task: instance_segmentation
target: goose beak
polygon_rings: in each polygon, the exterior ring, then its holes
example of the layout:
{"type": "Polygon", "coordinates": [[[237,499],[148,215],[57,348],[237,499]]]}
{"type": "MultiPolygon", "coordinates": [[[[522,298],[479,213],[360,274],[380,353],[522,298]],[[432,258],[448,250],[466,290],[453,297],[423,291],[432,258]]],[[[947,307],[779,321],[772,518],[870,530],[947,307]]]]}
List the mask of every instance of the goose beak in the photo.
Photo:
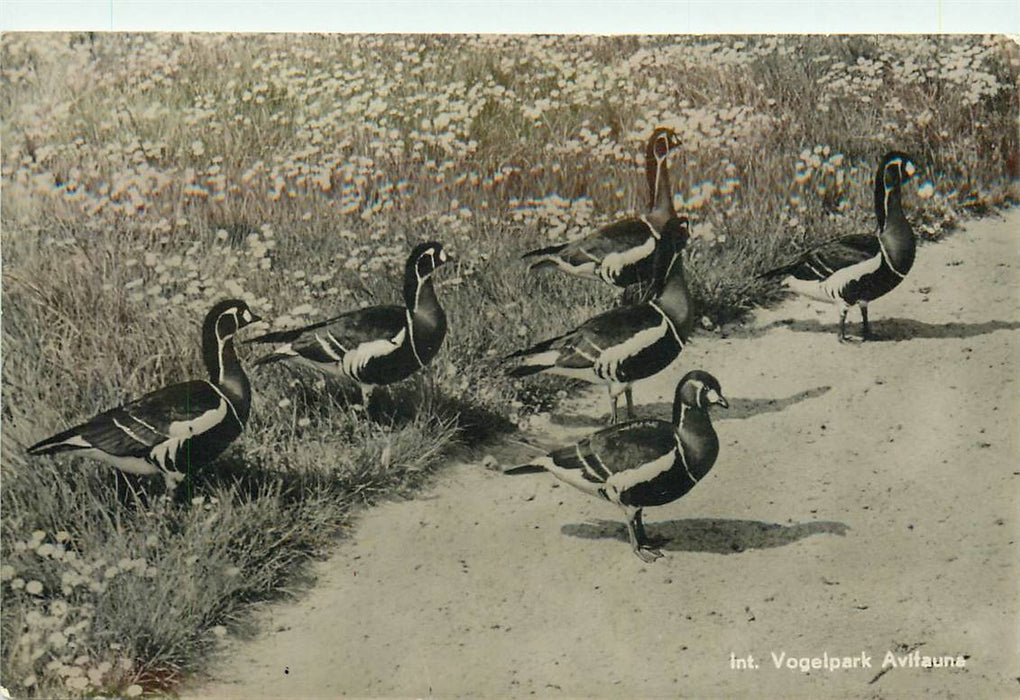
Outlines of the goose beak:
{"type": "Polygon", "coordinates": [[[720,406],[723,408],[728,408],[729,404],[723,396],[713,389],[707,392],[706,398],[710,404],[715,404],[720,406]]]}

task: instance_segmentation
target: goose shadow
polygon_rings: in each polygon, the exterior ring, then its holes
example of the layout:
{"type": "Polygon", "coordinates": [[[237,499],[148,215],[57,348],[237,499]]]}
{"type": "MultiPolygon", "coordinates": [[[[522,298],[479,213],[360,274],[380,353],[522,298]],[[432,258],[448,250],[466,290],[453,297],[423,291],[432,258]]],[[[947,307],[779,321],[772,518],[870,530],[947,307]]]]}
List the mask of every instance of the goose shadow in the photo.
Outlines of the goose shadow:
{"type": "Polygon", "coordinates": [[[593,416],[582,414],[560,414],[554,413],[550,415],[550,423],[566,428],[583,428],[597,430],[608,426],[608,412],[599,416],[593,416]]]}
{"type": "Polygon", "coordinates": [[[371,396],[368,407],[364,405],[360,387],[353,381],[329,375],[297,365],[282,363],[282,367],[298,382],[288,392],[302,408],[303,415],[328,421],[334,408],[348,409],[355,408],[363,412],[364,418],[384,426],[397,427],[412,423],[422,414],[432,415],[456,427],[459,441],[469,446],[479,445],[516,430],[516,425],[495,411],[472,403],[465,399],[447,392],[430,379],[419,373],[408,379],[377,388],[371,396]],[[317,381],[324,381],[321,389],[313,388],[317,381]]]}
{"type": "MultiPolygon", "coordinates": [[[[995,320],[975,323],[952,322],[941,324],[933,324],[912,319],[894,318],[872,320],[870,324],[871,337],[867,342],[896,342],[914,339],[965,339],[987,334],[1002,330],[1020,330],[1020,321],[1003,321],[995,320]]],[[[824,323],[815,319],[805,320],[787,320],[775,321],[759,328],[761,334],[775,327],[786,327],[796,332],[819,333],[835,335],[839,327],[837,322],[824,323]]],[[[847,320],[847,330],[851,337],[859,339],[860,324],[847,320]]]]}
{"type": "MultiPolygon", "coordinates": [[[[764,549],[785,546],[812,535],[829,534],[844,536],[851,529],[845,524],[833,521],[815,521],[786,525],[750,520],[707,518],[697,518],[645,523],[646,532],[659,548],[669,551],[733,554],[752,549],[764,549]]],[[[585,539],[614,539],[629,543],[626,525],[622,522],[597,519],[591,522],[566,524],[561,529],[562,534],[585,539]]]]}
{"type": "MultiPolygon", "coordinates": [[[[784,398],[727,398],[729,409],[713,410],[712,416],[713,420],[744,419],[758,415],[782,411],[800,402],[820,397],[831,390],[831,386],[825,385],[802,391],[784,398]]],[[[671,402],[660,402],[641,406],[638,411],[641,417],[658,418],[664,420],[671,420],[673,407],[671,402]]]]}

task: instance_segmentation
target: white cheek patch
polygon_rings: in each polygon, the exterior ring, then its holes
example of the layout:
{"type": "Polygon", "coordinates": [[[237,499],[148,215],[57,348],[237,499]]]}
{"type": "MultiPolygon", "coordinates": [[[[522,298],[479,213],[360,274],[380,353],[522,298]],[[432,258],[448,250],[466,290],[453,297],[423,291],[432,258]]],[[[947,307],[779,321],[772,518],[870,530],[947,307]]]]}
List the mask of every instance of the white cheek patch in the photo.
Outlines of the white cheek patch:
{"type": "Polygon", "coordinates": [[[711,389],[705,394],[705,398],[710,404],[714,404],[719,402],[719,394],[715,389],[711,389]]]}
{"type": "Polygon", "coordinates": [[[911,177],[916,173],[916,169],[913,163],[908,161],[905,166],[905,170],[907,177],[911,177]]]}
{"type": "Polygon", "coordinates": [[[249,310],[245,309],[243,312],[242,317],[245,322],[250,323],[252,320],[252,316],[249,310]]]}
{"type": "Polygon", "coordinates": [[[445,262],[449,259],[445,250],[441,250],[438,257],[441,262],[445,262]]]}

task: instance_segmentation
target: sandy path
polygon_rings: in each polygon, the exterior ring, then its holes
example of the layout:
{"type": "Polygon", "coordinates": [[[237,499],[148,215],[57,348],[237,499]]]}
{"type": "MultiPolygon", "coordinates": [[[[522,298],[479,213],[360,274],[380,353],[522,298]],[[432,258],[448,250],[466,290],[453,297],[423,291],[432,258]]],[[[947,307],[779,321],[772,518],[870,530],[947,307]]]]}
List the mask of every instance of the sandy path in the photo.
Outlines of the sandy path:
{"type": "MultiPolygon", "coordinates": [[[[546,474],[508,477],[470,463],[445,470],[434,487],[415,501],[379,505],[362,516],[355,533],[319,571],[318,585],[298,601],[266,610],[262,638],[235,646],[193,697],[283,698],[357,696],[712,696],[1015,697],[1020,693],[1018,535],[1020,405],[1016,382],[1020,357],[1020,210],[981,221],[940,244],[921,247],[915,269],[900,288],[872,306],[873,328],[888,341],[840,347],[834,339],[835,309],[797,299],[758,315],[746,329],[727,338],[698,336],[669,380],[638,389],[640,412],[666,415],[675,379],[688,368],[705,368],[719,377],[732,409],[714,414],[723,449],[714,471],[683,500],[645,513],[649,534],[667,537],[666,558],[647,566],[630,553],[619,510],[575,491],[546,474]],[[872,669],[804,672],[774,667],[770,652],[791,656],[870,655],[872,669]],[[967,655],[964,669],[896,668],[879,675],[886,650],[915,649],[926,655],[967,655]],[[731,654],[754,657],[758,670],[731,670],[731,654]]],[[[527,437],[548,444],[583,434],[606,407],[600,390],[581,397],[527,437]]],[[[525,461],[526,447],[509,444],[499,459],[525,461]]]]}

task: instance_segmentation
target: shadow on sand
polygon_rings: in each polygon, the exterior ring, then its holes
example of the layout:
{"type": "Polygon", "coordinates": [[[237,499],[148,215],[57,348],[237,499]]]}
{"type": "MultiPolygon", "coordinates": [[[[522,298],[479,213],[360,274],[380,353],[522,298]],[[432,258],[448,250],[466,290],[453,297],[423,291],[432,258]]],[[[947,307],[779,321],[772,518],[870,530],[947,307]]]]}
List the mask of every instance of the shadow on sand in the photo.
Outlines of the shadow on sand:
{"type": "MultiPolygon", "coordinates": [[[[763,414],[779,412],[803,401],[817,398],[830,391],[831,387],[826,385],[806,390],[784,398],[727,398],[729,409],[712,408],[712,421],[718,421],[730,419],[744,419],[763,414]]],[[[637,411],[640,417],[651,417],[669,421],[672,417],[672,404],[663,402],[652,404],[648,404],[638,407],[637,411]]]]}
{"type": "MultiPolygon", "coordinates": [[[[703,518],[653,522],[645,521],[646,532],[659,548],[669,551],[704,552],[723,554],[732,554],[751,549],[764,549],[789,545],[804,538],[818,534],[830,534],[845,536],[850,527],[842,523],[833,521],[816,521],[786,525],[749,520],[703,518]]],[[[628,542],[627,527],[622,521],[595,520],[587,523],[565,525],[560,529],[566,535],[588,539],[613,539],[628,542]]]]}
{"type": "MultiPolygon", "coordinates": [[[[812,388],[784,398],[727,398],[729,409],[714,409],[712,413],[713,420],[745,419],[756,415],[779,412],[803,401],[820,397],[832,388],[826,385],[812,388]]],[[[567,428],[586,428],[597,430],[607,426],[609,416],[595,417],[578,414],[554,414],[550,419],[551,423],[567,428]]],[[[668,421],[672,419],[672,402],[660,402],[635,406],[636,418],[654,418],[668,421]]],[[[621,409],[621,416],[625,414],[621,409]]]]}
{"type": "MultiPolygon", "coordinates": [[[[911,319],[890,318],[871,321],[870,328],[872,336],[868,342],[901,341],[915,339],[936,339],[941,338],[964,339],[1004,330],[1020,330],[1020,321],[989,321],[978,323],[953,322],[942,324],[932,324],[911,319]]],[[[772,328],[785,326],[796,332],[821,333],[835,336],[838,331],[838,322],[823,323],[811,318],[811,320],[786,320],[776,321],[760,328],[760,334],[772,328]]],[[[847,333],[854,340],[859,340],[860,324],[851,322],[848,318],[847,333]]]]}

